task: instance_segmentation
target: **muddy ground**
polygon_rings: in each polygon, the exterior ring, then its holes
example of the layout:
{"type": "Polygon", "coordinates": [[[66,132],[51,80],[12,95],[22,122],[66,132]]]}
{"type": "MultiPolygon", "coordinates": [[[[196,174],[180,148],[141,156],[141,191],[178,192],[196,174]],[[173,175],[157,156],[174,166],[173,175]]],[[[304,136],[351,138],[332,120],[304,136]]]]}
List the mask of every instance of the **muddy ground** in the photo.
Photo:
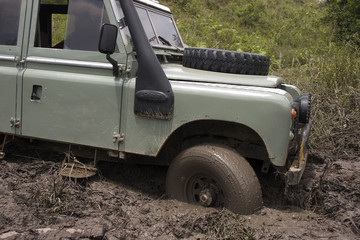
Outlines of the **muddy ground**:
{"type": "Polygon", "coordinates": [[[101,173],[89,179],[75,181],[58,175],[64,155],[45,151],[33,150],[28,146],[13,144],[7,148],[7,155],[0,163],[0,239],[155,239],[159,240],[184,239],[340,239],[360,239],[360,167],[359,146],[354,146],[345,151],[311,151],[305,173],[300,185],[287,189],[277,174],[260,175],[263,190],[264,208],[255,214],[247,216],[234,215],[226,210],[219,210],[194,206],[168,199],[165,193],[165,183],[166,167],[150,166],[124,165],[115,163],[104,163],[100,165],[101,173]]]}

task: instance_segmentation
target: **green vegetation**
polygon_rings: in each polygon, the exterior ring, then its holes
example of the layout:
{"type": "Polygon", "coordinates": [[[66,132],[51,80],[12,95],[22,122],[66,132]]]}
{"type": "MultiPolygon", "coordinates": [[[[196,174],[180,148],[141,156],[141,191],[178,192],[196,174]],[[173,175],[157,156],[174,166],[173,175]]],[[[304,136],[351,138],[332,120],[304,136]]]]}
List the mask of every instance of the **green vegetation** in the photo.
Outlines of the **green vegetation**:
{"type": "Polygon", "coordinates": [[[60,41],[64,41],[65,37],[67,20],[67,15],[65,14],[53,14],[52,17],[52,47],[56,46],[58,44],[62,42],[60,41]]]}
{"type": "MultiPolygon", "coordinates": [[[[353,145],[352,140],[340,141],[344,133],[357,129],[360,124],[360,38],[359,34],[360,18],[360,2],[355,0],[323,1],[313,0],[285,1],[268,0],[161,0],[160,3],[169,6],[172,10],[183,39],[188,45],[192,46],[233,50],[260,53],[271,57],[271,74],[284,77],[286,82],[294,84],[303,91],[310,92],[313,96],[313,107],[312,111],[313,125],[311,144],[313,148],[340,150],[353,145]]],[[[355,145],[355,149],[359,150],[359,140],[355,145]]]]}
{"type": "Polygon", "coordinates": [[[300,1],[256,0],[241,0],[231,1],[221,0],[164,0],[160,1],[170,6],[174,13],[180,32],[182,33],[183,39],[188,45],[250,52],[254,52],[270,56],[272,60],[272,69],[305,64],[308,57],[326,51],[322,46],[327,45],[329,41],[329,27],[322,24],[322,20],[325,16],[326,11],[322,10],[323,6],[314,0],[300,1]]]}
{"type": "Polygon", "coordinates": [[[356,0],[327,0],[329,6],[328,10],[327,21],[333,21],[336,27],[336,31],[335,35],[338,40],[343,41],[352,41],[360,47],[360,1],[356,0]]]}

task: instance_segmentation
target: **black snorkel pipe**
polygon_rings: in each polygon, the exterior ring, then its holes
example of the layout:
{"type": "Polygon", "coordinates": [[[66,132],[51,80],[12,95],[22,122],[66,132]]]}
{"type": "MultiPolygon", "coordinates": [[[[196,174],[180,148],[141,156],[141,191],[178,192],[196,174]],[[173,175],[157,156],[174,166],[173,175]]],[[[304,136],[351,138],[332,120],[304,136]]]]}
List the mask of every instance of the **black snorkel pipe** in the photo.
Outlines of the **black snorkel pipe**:
{"type": "Polygon", "coordinates": [[[123,10],[126,22],[129,28],[137,55],[138,69],[135,91],[135,96],[134,111],[136,115],[150,118],[163,119],[171,119],[173,114],[174,102],[174,96],[171,85],[162,68],[159,61],[154,52],[149,42],[134,5],[133,0],[120,0],[120,3],[123,10]]]}

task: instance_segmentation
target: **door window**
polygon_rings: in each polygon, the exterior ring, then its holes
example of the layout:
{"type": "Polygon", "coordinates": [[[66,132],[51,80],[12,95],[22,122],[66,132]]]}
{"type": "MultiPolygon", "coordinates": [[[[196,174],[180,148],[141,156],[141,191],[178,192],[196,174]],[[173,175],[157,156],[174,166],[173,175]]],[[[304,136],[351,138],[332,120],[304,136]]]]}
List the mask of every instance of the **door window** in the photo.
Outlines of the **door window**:
{"type": "Polygon", "coordinates": [[[107,14],[102,0],[59,0],[57,1],[41,0],[34,46],[44,48],[51,48],[77,50],[90,51],[98,51],[98,43],[101,26],[105,23],[109,22],[107,14]]]}
{"type": "Polygon", "coordinates": [[[20,14],[21,0],[0,0],[0,45],[13,45],[13,46],[17,45],[17,40],[20,14]]]}

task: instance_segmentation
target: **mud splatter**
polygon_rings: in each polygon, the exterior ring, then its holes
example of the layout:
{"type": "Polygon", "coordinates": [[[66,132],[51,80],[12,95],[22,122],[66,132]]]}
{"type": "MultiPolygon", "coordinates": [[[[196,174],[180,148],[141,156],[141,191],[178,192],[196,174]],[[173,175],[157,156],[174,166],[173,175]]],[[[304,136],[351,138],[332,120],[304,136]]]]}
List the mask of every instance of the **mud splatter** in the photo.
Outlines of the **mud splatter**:
{"type": "Polygon", "coordinates": [[[166,167],[127,165],[111,163],[100,164],[101,175],[85,180],[75,182],[59,175],[59,171],[63,156],[52,152],[41,152],[18,146],[13,146],[5,159],[0,161],[0,239],[144,239],[190,239],[359,239],[360,206],[359,202],[360,196],[358,188],[360,181],[359,176],[360,168],[359,159],[355,154],[351,157],[339,156],[318,152],[311,153],[306,171],[300,185],[287,189],[275,174],[261,178],[265,207],[254,215],[242,216],[223,210],[194,206],[168,199],[165,194],[165,183],[166,167]]]}

